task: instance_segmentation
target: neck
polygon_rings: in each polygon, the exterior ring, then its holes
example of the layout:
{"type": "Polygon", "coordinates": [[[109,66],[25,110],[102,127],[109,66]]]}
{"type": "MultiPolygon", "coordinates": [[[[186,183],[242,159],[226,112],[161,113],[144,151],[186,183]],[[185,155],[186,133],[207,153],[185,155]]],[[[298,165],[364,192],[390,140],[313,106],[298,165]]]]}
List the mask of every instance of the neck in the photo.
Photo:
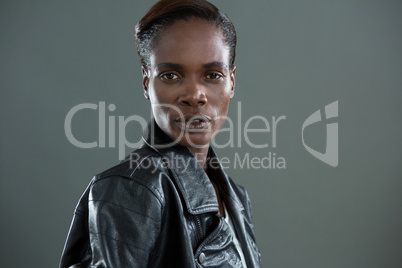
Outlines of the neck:
{"type": "Polygon", "coordinates": [[[190,150],[194,155],[202,167],[205,169],[206,165],[206,159],[208,154],[209,146],[209,145],[201,148],[199,148],[189,147],[190,150]]]}

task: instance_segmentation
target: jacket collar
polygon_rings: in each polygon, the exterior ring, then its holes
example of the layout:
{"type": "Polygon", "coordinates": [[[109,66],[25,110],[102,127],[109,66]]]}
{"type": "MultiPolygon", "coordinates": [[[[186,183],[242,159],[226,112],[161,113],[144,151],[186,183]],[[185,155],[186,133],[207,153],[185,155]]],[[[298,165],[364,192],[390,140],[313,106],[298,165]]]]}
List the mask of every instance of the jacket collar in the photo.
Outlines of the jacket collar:
{"type": "MultiPolygon", "coordinates": [[[[162,131],[153,118],[144,132],[143,137],[144,142],[161,156],[166,165],[172,173],[176,184],[183,197],[189,213],[194,214],[199,214],[209,212],[218,212],[219,208],[214,188],[203,168],[188,147],[175,143],[166,133],[162,131]]],[[[211,145],[208,152],[208,159],[207,164],[210,163],[208,170],[209,175],[220,185],[221,189],[228,198],[224,198],[227,205],[235,209],[244,210],[243,206],[234,193],[232,186],[227,175],[224,171],[211,145]]]]}

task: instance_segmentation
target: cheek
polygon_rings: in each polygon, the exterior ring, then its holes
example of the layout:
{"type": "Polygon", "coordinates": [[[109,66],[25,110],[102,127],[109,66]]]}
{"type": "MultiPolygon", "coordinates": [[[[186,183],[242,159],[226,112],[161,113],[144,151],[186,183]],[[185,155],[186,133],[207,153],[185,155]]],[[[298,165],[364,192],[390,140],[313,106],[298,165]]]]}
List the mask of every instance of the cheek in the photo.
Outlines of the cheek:
{"type": "Polygon", "coordinates": [[[231,98],[231,91],[229,90],[224,90],[215,98],[217,102],[216,104],[217,108],[218,111],[220,115],[226,115],[226,114],[228,111],[229,105],[231,98]]]}
{"type": "Polygon", "coordinates": [[[158,89],[160,89],[160,87],[156,83],[152,81],[149,85],[149,95],[153,103],[161,103],[159,102],[164,101],[160,98],[163,97],[163,96],[158,89]]]}
{"type": "Polygon", "coordinates": [[[153,103],[152,106],[152,110],[155,117],[162,118],[164,119],[164,122],[169,115],[169,107],[166,106],[166,105],[159,103],[153,103]]]}
{"type": "Polygon", "coordinates": [[[224,124],[227,119],[227,115],[229,106],[230,99],[225,95],[223,95],[219,100],[216,104],[216,118],[217,118],[215,127],[216,129],[220,129],[224,124]]]}
{"type": "Polygon", "coordinates": [[[164,103],[161,102],[157,103],[153,103],[152,105],[152,109],[154,117],[157,118],[158,122],[161,125],[167,126],[171,125],[176,118],[183,116],[183,113],[174,105],[168,103],[164,103]]]}
{"type": "Polygon", "coordinates": [[[164,92],[168,92],[168,88],[166,88],[166,86],[157,76],[153,74],[150,79],[148,89],[149,87],[150,95],[152,95],[154,97],[155,101],[159,101],[159,102],[163,101],[166,94],[161,94],[164,92]]]}
{"type": "Polygon", "coordinates": [[[152,83],[149,89],[149,93],[150,99],[152,105],[152,109],[155,115],[159,115],[168,114],[169,110],[171,110],[173,105],[171,104],[172,102],[172,98],[171,94],[166,94],[167,90],[166,90],[161,86],[157,84],[159,83],[152,83]]]}

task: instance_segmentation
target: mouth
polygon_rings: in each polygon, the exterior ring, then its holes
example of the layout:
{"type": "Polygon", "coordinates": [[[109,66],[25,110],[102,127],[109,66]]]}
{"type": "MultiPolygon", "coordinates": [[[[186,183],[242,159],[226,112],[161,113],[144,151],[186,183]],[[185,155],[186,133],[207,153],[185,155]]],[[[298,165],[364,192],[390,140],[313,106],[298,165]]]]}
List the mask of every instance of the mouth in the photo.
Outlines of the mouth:
{"type": "Polygon", "coordinates": [[[197,114],[193,115],[186,115],[182,117],[177,118],[175,121],[179,126],[182,130],[191,132],[192,131],[202,130],[208,128],[212,120],[210,117],[202,114],[197,114]]]}

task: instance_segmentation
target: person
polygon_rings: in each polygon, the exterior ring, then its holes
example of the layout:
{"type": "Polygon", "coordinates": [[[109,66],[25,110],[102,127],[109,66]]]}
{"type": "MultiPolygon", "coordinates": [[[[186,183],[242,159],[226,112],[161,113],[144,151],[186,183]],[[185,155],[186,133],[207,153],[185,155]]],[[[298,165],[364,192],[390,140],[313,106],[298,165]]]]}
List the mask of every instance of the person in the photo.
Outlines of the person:
{"type": "Polygon", "coordinates": [[[260,267],[260,255],[256,244],[249,196],[245,189],[233,182],[223,169],[210,143],[226,120],[230,101],[234,95],[236,69],[234,63],[235,59],[236,33],[233,25],[227,16],[206,0],[161,0],[154,5],[135,27],[136,46],[142,66],[144,96],[150,101],[153,116],[144,134],[144,144],[119,164],[95,176],[82,196],[77,206],[61,258],[60,267],[246,267],[260,267]]]}

